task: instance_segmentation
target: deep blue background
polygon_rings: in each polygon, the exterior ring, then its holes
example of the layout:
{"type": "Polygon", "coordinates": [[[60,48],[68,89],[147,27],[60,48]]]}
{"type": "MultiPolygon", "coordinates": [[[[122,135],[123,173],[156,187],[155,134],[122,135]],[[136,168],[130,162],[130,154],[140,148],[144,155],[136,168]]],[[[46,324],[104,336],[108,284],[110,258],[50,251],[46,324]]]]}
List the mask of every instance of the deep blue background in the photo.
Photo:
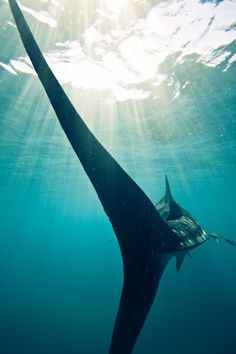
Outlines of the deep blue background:
{"type": "MultiPolygon", "coordinates": [[[[36,77],[21,74],[14,76],[0,67],[0,283],[0,354],[64,354],[68,353],[97,354],[107,353],[122,285],[122,265],[120,252],[113,231],[92,187],[64,136],[46,97],[36,77]]],[[[227,71],[223,71],[224,63],[216,68],[207,67],[197,62],[197,57],[192,57],[175,69],[177,78],[191,77],[192,82],[175,101],[164,107],[150,99],[136,104],[143,112],[142,131],[133,118],[134,111],[130,103],[117,104],[113,130],[109,131],[104,122],[111,108],[102,105],[103,119],[94,113],[94,132],[155,203],[164,193],[164,173],[168,174],[174,195],[177,201],[192,213],[207,230],[220,233],[236,241],[235,187],[236,179],[236,68],[234,63],[227,71]]],[[[210,240],[192,252],[192,259],[187,257],[180,272],[176,273],[174,259],[169,265],[162,279],[157,297],[135,349],[134,354],[236,354],[235,336],[236,332],[236,249],[224,243],[218,244],[210,240]]],[[[1,46],[7,48],[1,54],[1,61],[6,61],[25,52],[14,28],[0,34],[1,46]]],[[[77,94],[89,100],[91,91],[77,94]]],[[[165,86],[167,98],[172,96],[171,88],[165,86]]],[[[235,41],[226,49],[235,53],[235,41]]],[[[95,105],[95,99],[93,94],[90,105],[95,105]]],[[[175,59],[170,57],[166,67],[175,59]]],[[[82,107],[86,117],[86,104],[82,107]]]]}

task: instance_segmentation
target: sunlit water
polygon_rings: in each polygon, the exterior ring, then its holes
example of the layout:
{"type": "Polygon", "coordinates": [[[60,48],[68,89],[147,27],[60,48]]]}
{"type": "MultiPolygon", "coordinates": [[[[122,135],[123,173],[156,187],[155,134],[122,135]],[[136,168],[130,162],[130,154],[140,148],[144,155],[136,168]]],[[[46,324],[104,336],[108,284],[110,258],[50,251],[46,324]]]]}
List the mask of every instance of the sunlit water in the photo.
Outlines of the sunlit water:
{"type": "MultiPolygon", "coordinates": [[[[22,9],[39,44],[52,68],[74,104],[96,136],[143,189],[155,204],[164,194],[164,174],[168,174],[175,199],[192,213],[206,230],[217,232],[236,240],[235,202],[236,198],[236,41],[236,1],[167,1],[100,1],[32,0],[22,2],[22,9]]],[[[113,231],[92,187],[62,131],[27,57],[14,24],[7,1],[0,1],[0,211],[0,354],[62,354],[66,353],[97,354],[107,353],[122,284],[122,266],[120,252],[113,231]]],[[[236,314],[236,249],[226,244],[210,241],[192,252],[192,259],[187,258],[180,272],[176,273],[173,259],[162,280],[157,297],[135,349],[134,354],[235,354],[236,314]]]]}

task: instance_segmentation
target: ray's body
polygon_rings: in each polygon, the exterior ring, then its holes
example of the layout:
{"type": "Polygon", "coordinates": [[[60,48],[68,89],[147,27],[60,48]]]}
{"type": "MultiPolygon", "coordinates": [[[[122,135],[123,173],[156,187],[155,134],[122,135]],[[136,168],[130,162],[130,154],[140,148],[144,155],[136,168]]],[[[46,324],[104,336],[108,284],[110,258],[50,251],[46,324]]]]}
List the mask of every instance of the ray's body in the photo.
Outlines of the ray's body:
{"type": "Polygon", "coordinates": [[[153,302],[161,276],[169,260],[173,255],[177,256],[177,267],[179,270],[187,250],[197,246],[206,240],[206,234],[188,212],[179,206],[174,200],[171,194],[167,178],[166,179],[166,193],[163,199],[155,207],[143,191],[120,166],[98,141],[86,125],[66,95],[44,58],[26,22],[18,5],[15,0],[8,0],[17,26],[22,39],[23,43],[60,123],[94,188],[112,225],[120,247],[123,261],[124,281],[119,307],[115,322],[109,353],[114,354],[127,354],[131,353],[153,302]]]}

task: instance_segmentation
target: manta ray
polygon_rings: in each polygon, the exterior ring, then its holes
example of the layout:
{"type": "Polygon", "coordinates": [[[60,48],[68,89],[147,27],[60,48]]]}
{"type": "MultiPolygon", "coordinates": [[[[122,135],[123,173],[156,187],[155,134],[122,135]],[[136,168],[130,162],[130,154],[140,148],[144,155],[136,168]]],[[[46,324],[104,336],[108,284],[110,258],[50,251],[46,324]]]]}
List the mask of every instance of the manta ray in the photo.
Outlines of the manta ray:
{"type": "MultiPolygon", "coordinates": [[[[168,263],[172,257],[176,257],[176,267],[179,271],[185,257],[189,251],[205,242],[209,235],[217,240],[221,237],[216,234],[207,234],[190,214],[175,201],[172,195],[167,177],[165,178],[166,190],[164,197],[155,206],[144,192],[101,144],[89,129],[69,99],[44,58],[18,5],[15,0],[9,0],[10,7],[23,43],[27,53],[40,80],[65,134],[92,184],[113,228],[120,247],[123,263],[123,287],[114,326],[110,345],[109,354],[131,354],[154,300],[161,277],[168,263]]],[[[224,239],[229,243],[236,247],[236,242],[226,239],[224,239]]]]}

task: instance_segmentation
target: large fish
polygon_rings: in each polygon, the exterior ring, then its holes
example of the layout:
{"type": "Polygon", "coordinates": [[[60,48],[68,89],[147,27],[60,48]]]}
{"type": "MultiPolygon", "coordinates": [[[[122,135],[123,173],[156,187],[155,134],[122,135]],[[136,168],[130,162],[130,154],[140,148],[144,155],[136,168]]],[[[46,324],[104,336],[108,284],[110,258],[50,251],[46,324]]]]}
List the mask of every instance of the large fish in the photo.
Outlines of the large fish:
{"type": "Polygon", "coordinates": [[[177,259],[177,269],[180,269],[185,255],[189,253],[189,250],[203,243],[207,238],[207,234],[192,217],[188,212],[176,203],[171,193],[168,181],[166,176],[166,193],[162,200],[155,206],[143,191],[99,142],[86,125],[72,104],[48,65],[41,52],[16,1],[9,0],[10,7],[23,43],[60,123],[94,188],[112,225],[120,247],[123,261],[124,282],[118,311],[113,331],[109,354],[127,354],[131,353],[151,307],[162,275],[168,262],[174,255],[177,259]]]}

